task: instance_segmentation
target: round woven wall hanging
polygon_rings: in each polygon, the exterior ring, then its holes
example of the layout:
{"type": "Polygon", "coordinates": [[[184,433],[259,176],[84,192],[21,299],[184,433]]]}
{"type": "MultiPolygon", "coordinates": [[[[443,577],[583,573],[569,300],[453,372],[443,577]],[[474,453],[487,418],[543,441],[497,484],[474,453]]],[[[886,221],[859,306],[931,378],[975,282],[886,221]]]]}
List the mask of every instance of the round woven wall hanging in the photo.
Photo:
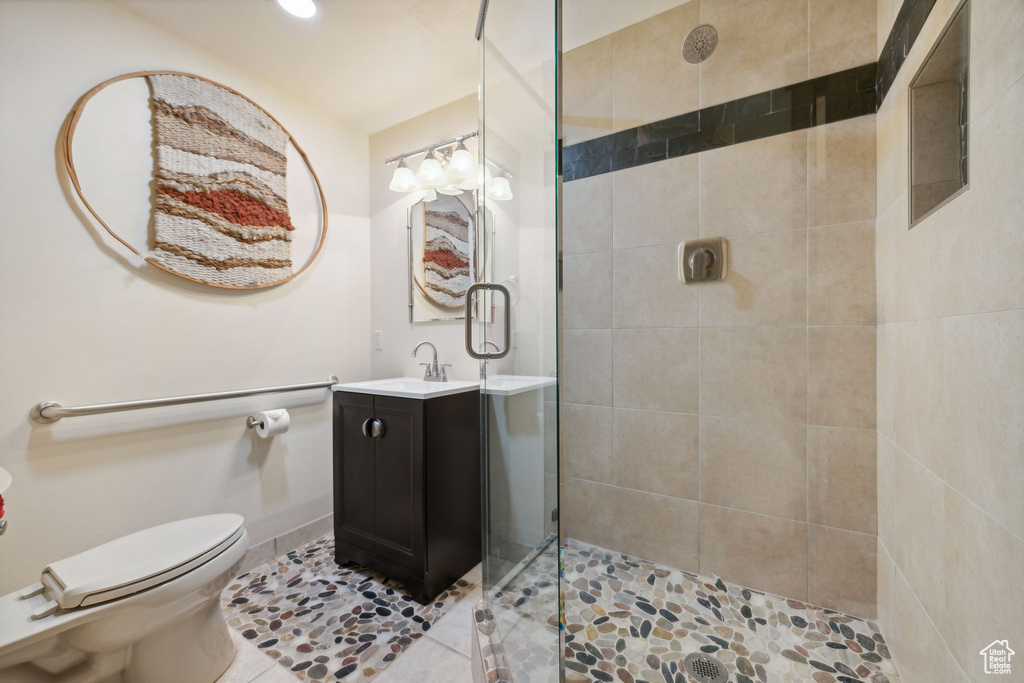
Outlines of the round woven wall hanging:
{"type": "Polygon", "coordinates": [[[138,71],[110,78],[85,93],[73,107],[63,141],[64,161],[73,188],[88,211],[112,237],[149,264],[190,281],[227,289],[260,289],[285,283],[305,271],[319,255],[327,235],[327,206],[321,183],[304,150],[276,118],[255,102],[231,88],[194,74],[171,71],[138,71]],[[144,253],[116,233],[85,198],[74,163],[73,144],[75,131],[86,105],[98,93],[114,83],[139,78],[148,81],[155,161],[153,179],[153,249],[144,253]],[[309,171],[319,195],[322,223],[318,242],[310,258],[296,270],[291,259],[293,227],[287,201],[287,153],[289,143],[299,153],[309,171]]]}

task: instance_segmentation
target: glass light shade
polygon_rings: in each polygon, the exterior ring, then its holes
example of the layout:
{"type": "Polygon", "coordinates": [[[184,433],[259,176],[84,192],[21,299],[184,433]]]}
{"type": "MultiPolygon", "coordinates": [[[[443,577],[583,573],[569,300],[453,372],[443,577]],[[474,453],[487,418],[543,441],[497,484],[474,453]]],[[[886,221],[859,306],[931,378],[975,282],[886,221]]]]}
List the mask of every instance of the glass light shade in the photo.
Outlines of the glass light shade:
{"type": "Polygon", "coordinates": [[[458,185],[463,182],[472,178],[476,175],[478,166],[477,161],[461,141],[453,153],[446,169],[449,183],[453,185],[458,185]]]}
{"type": "Polygon", "coordinates": [[[449,184],[436,188],[436,192],[446,195],[461,195],[465,190],[460,187],[461,186],[451,184],[449,180],[449,184]]]}
{"type": "Polygon", "coordinates": [[[489,188],[493,180],[492,174],[486,166],[478,166],[476,174],[468,179],[459,184],[459,187],[465,190],[475,190],[485,187],[489,188]]]}
{"type": "Polygon", "coordinates": [[[436,191],[431,189],[431,190],[426,191],[422,199],[423,202],[429,202],[437,200],[437,195],[436,191]]]}
{"type": "Polygon", "coordinates": [[[509,201],[513,196],[508,179],[502,176],[493,179],[493,183],[487,191],[487,196],[492,199],[498,201],[509,201]]]}
{"type": "Polygon", "coordinates": [[[422,188],[435,188],[448,184],[447,176],[435,154],[432,151],[422,162],[416,174],[416,178],[422,188]]]}
{"type": "Polygon", "coordinates": [[[402,159],[395,171],[389,187],[392,191],[405,193],[414,191],[420,188],[420,187],[415,175],[407,165],[404,159],[402,159]]]}

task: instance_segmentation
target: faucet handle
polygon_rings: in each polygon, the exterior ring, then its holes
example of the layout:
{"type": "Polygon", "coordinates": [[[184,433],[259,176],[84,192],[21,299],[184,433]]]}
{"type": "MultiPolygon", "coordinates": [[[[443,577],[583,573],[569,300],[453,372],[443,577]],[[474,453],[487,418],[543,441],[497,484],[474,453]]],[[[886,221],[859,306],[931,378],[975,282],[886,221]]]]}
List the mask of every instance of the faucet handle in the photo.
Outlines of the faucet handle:
{"type": "Polygon", "coordinates": [[[449,363],[441,363],[440,366],[440,374],[439,372],[440,381],[444,382],[448,381],[446,374],[445,368],[453,365],[449,363]]]}
{"type": "Polygon", "coordinates": [[[425,367],[424,379],[428,379],[433,377],[431,369],[431,364],[427,362],[423,362],[418,364],[425,367]]]}

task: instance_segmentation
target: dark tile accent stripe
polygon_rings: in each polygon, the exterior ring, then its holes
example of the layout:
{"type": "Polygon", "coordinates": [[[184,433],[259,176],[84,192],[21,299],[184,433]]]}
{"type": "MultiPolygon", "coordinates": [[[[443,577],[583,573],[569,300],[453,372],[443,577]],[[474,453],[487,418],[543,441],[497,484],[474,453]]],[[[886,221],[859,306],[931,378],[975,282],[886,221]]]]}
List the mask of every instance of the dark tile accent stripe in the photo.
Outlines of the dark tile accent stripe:
{"type": "Polygon", "coordinates": [[[876,62],[742,98],[564,147],[561,162],[563,181],[569,181],[803,129],[876,112],[876,62]]]}
{"type": "Polygon", "coordinates": [[[881,104],[892,85],[900,68],[905,61],[927,18],[935,4],[936,0],[904,0],[881,52],[879,57],[878,64],[876,89],[878,94],[877,103],[881,104]]]}

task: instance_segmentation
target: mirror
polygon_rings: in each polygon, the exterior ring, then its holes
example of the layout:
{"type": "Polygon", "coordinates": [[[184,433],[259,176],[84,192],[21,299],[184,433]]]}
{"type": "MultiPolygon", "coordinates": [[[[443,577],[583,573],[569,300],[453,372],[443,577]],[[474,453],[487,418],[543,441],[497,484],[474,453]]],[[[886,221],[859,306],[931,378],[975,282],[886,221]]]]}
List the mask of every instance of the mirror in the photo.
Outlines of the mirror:
{"type": "Polygon", "coordinates": [[[478,238],[477,201],[475,192],[467,191],[456,195],[438,194],[433,201],[421,201],[411,207],[409,218],[411,245],[409,263],[413,322],[465,319],[465,296],[469,286],[482,280],[486,264],[482,243],[478,238]]]}
{"type": "Polygon", "coordinates": [[[965,2],[957,11],[910,84],[909,100],[910,150],[910,224],[911,228],[968,187],[968,110],[969,2],[965,2]]]}

